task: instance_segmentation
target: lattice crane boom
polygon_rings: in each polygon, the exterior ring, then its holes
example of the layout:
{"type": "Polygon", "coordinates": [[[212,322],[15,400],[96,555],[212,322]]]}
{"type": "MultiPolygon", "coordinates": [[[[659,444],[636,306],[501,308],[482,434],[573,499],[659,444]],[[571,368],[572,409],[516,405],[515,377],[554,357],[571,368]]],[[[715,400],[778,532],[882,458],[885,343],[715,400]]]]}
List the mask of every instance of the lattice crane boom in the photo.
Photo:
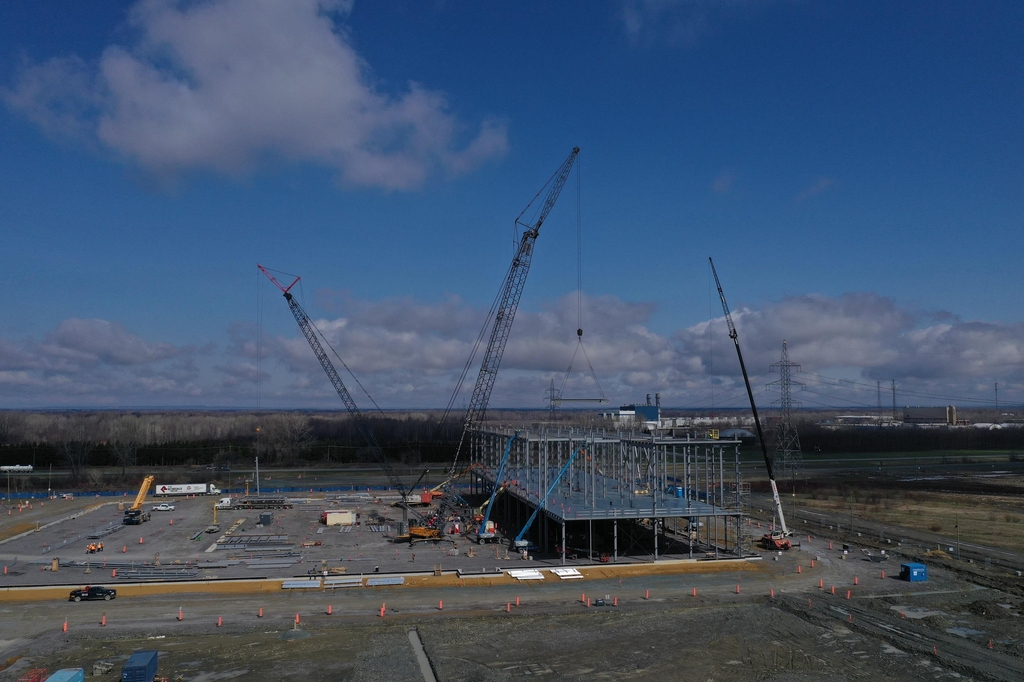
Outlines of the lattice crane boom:
{"type": "MultiPolygon", "coordinates": [[[[366,418],[358,407],[317,337],[315,329],[309,317],[290,291],[301,278],[297,277],[287,288],[261,265],[257,264],[258,268],[281,290],[300,329],[340,398],[343,402],[374,457],[386,475],[391,485],[401,493],[404,503],[409,493],[380,446],[368,424],[366,418]]],[[[407,505],[403,504],[403,510],[408,509],[407,505]]]]}
{"type": "Polygon", "coordinates": [[[493,387],[531,264],[535,243],[542,225],[558,199],[580,150],[578,146],[574,148],[553,176],[553,181],[536,221],[531,225],[520,222],[525,209],[516,220],[516,224],[526,227],[521,237],[517,251],[507,272],[501,291],[500,302],[496,310],[494,322],[463,424],[463,429],[456,455],[451,467],[451,473],[455,472],[467,432],[484,419],[493,387]]]}
{"type": "Polygon", "coordinates": [[[710,264],[726,320],[729,332],[729,337],[733,340],[749,400],[757,432],[758,439],[764,458],[773,496],[773,503],[783,535],[787,537],[791,534],[787,528],[775,479],[773,464],[768,452],[760,421],[747,372],[738,340],[738,333],[732,319],[731,313],[712,259],[708,258],[710,264]]]}
{"type": "Polygon", "coordinates": [[[520,221],[529,206],[516,218],[516,224],[526,228],[522,234],[517,250],[506,274],[494,315],[494,321],[463,423],[463,427],[458,446],[450,467],[448,480],[442,488],[442,496],[438,505],[437,523],[442,529],[452,509],[458,505],[452,484],[467,435],[476,425],[483,421],[501,361],[523,291],[532,261],[535,243],[542,225],[555,204],[567,180],[580,149],[575,146],[550,180],[550,187],[537,217],[532,225],[520,221]]]}

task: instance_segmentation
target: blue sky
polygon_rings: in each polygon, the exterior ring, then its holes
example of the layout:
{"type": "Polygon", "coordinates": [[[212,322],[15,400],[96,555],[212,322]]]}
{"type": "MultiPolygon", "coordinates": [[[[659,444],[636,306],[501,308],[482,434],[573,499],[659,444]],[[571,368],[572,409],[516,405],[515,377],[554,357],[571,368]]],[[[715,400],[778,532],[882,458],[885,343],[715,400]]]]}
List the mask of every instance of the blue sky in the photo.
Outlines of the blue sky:
{"type": "MultiPolygon", "coordinates": [[[[303,276],[302,296],[309,313],[383,407],[443,406],[511,256],[512,221],[575,144],[583,149],[578,167],[543,232],[492,405],[541,407],[549,381],[561,382],[576,342],[576,215],[582,224],[585,340],[603,389],[614,404],[660,391],[668,404],[708,407],[743,404],[734,356],[709,279],[707,256],[714,256],[758,387],[785,340],[814,390],[804,405],[874,406],[876,382],[896,380],[906,404],[985,405],[1000,382],[1000,403],[1024,402],[1024,355],[1018,237],[1024,216],[1022,107],[1024,6],[1018,3],[755,0],[643,0],[561,3],[344,2],[236,0],[36,3],[23,0],[0,6],[0,269],[7,294],[0,304],[0,406],[253,406],[257,365],[267,406],[332,408],[338,403],[286,309],[256,275],[255,262],[303,276]],[[261,300],[264,356],[257,364],[253,349],[261,300]],[[837,385],[826,377],[855,380],[864,386],[837,385]]],[[[566,384],[577,394],[597,391],[576,371],[566,384]]]]}

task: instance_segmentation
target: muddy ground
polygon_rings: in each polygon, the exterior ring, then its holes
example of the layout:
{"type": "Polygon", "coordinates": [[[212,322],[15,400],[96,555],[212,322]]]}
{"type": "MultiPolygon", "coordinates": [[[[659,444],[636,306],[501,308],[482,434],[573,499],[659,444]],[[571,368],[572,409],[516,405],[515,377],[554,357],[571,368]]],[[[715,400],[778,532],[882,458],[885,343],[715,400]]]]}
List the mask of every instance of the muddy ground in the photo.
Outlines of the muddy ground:
{"type": "MultiPolygon", "coordinates": [[[[158,648],[162,675],[192,682],[237,679],[272,680],[421,680],[408,639],[408,628],[417,627],[438,680],[506,680],[539,676],[551,679],[715,680],[720,682],[751,680],[864,680],[1019,679],[1024,672],[1014,644],[1008,649],[1002,638],[998,651],[955,634],[936,638],[936,631],[963,620],[956,614],[917,607],[913,618],[902,618],[887,602],[856,606],[852,624],[844,614],[851,613],[843,599],[819,598],[820,605],[807,609],[804,600],[788,597],[774,601],[762,598],[730,604],[678,604],[536,613],[526,615],[498,613],[429,618],[392,615],[376,620],[339,621],[293,631],[288,627],[217,633],[199,632],[148,639],[123,632],[118,638],[49,634],[35,644],[61,649],[50,661],[52,666],[91,664],[95,660],[121,661],[136,648],[158,648]]],[[[1017,614],[980,598],[963,606],[987,612],[990,619],[1018,621],[1017,614]]],[[[1013,630],[1017,642],[1019,624],[996,623],[993,629],[1013,630]]]]}

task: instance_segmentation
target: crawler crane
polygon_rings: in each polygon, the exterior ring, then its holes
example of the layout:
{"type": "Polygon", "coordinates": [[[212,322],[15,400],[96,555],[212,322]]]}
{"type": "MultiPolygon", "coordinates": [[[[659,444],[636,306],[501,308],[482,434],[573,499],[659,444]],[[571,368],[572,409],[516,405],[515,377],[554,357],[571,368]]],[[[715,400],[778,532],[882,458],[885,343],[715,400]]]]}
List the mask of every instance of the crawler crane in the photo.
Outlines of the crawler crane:
{"type": "Polygon", "coordinates": [[[729,337],[733,340],[753,415],[758,438],[765,462],[773,497],[774,515],[778,519],[779,527],[766,534],[760,539],[760,543],[765,549],[774,550],[786,550],[791,549],[792,543],[788,538],[791,534],[787,527],[775,478],[772,460],[768,453],[766,444],[748,376],[743,359],[738,338],[738,334],[720,282],[712,260],[708,258],[711,267],[728,327],[729,337]]]}
{"type": "MultiPolygon", "coordinates": [[[[531,265],[535,244],[542,225],[557,201],[580,151],[579,147],[574,147],[568,156],[530,203],[515,220],[516,224],[524,228],[518,247],[477,343],[481,342],[486,328],[493,316],[493,323],[478,375],[463,422],[460,440],[447,477],[443,485],[434,524],[442,533],[449,519],[461,505],[454,486],[460,458],[469,433],[483,421],[501,361],[531,265]],[[550,187],[536,219],[532,224],[521,220],[546,187],[550,187]]],[[[476,354],[475,347],[459,380],[445,414],[450,411],[476,354]]]]}
{"type": "Polygon", "coordinates": [[[412,542],[419,540],[439,540],[443,538],[437,529],[425,526],[419,514],[409,508],[408,499],[412,489],[406,488],[380,446],[365,417],[356,404],[319,340],[312,322],[300,304],[289,291],[300,281],[299,276],[287,287],[283,286],[270,272],[261,265],[257,264],[258,268],[281,290],[299,327],[339,396],[342,400],[373,455],[386,475],[391,485],[400,492],[402,499],[403,518],[399,536],[412,542]],[[408,511],[412,511],[418,522],[410,527],[408,519],[408,511]]]}

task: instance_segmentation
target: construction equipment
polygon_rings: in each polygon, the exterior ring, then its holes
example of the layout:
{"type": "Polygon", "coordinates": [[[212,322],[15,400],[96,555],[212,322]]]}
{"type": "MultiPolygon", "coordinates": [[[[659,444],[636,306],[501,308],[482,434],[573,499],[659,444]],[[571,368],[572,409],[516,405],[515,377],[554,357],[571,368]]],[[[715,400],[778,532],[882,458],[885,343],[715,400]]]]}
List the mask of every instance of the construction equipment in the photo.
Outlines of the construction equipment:
{"type": "MultiPolygon", "coordinates": [[[[287,287],[283,286],[263,265],[256,264],[266,277],[281,290],[300,329],[366,442],[372,454],[386,475],[392,487],[399,491],[403,502],[407,502],[411,489],[407,489],[399,477],[377,441],[365,417],[356,404],[319,340],[313,323],[290,291],[300,280],[299,276],[287,287]]],[[[410,527],[408,517],[410,510],[422,523],[422,518],[406,504],[402,504],[403,516],[399,536],[411,540],[433,540],[440,539],[440,531],[419,524],[410,527]]]]}
{"type": "Polygon", "coordinates": [[[144,503],[149,490],[153,483],[155,477],[151,475],[144,478],[136,498],[132,506],[125,510],[123,521],[123,525],[137,525],[150,520],[150,513],[141,509],[144,503]]]}
{"type": "Polygon", "coordinates": [[[442,487],[435,523],[442,531],[449,517],[460,504],[454,489],[455,473],[458,469],[459,459],[469,433],[484,419],[493,387],[532,261],[534,246],[542,225],[558,199],[580,150],[575,146],[569,155],[516,219],[515,224],[525,228],[501,288],[493,303],[473,350],[459,379],[442,421],[452,408],[488,326],[493,318],[493,324],[478,375],[463,422],[463,428],[457,449],[449,470],[449,478],[442,487]],[[522,221],[523,216],[547,187],[550,187],[535,221],[531,224],[522,221]]]}
{"type": "Polygon", "coordinates": [[[554,491],[560,480],[569,469],[576,456],[584,452],[581,446],[574,450],[558,474],[554,479],[544,496],[539,502],[537,507],[531,515],[513,542],[513,547],[520,549],[525,549],[529,547],[529,542],[523,539],[538,515],[544,508],[547,500],[554,491]]]}
{"type": "Polygon", "coordinates": [[[477,531],[477,540],[478,544],[495,539],[496,533],[488,527],[490,515],[493,508],[493,504],[498,495],[507,487],[508,483],[500,484],[503,473],[511,451],[511,447],[519,433],[517,430],[508,440],[496,475],[494,481],[494,487],[490,496],[486,504],[486,508],[477,531]]]}
{"type": "Polygon", "coordinates": [[[738,334],[713,262],[709,256],[709,261],[720,298],[729,331],[729,337],[733,340],[753,415],[758,439],[763,455],[773,496],[774,514],[778,521],[778,529],[766,534],[760,539],[760,544],[767,549],[774,550],[789,550],[793,545],[787,538],[792,534],[787,528],[776,483],[772,460],[767,451],[767,447],[748,376],[743,359],[738,338],[738,334]]]}

